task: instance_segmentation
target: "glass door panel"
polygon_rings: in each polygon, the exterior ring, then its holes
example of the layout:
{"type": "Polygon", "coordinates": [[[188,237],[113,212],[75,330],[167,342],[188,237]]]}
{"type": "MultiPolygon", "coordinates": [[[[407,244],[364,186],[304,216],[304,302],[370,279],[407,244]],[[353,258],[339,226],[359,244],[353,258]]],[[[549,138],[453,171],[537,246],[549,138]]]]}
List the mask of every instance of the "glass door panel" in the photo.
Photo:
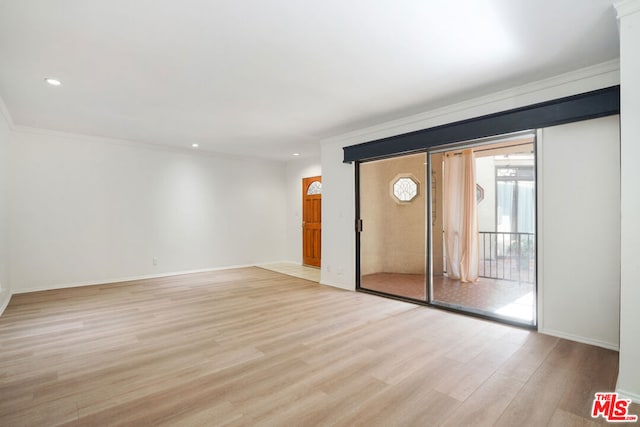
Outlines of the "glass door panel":
{"type": "Polygon", "coordinates": [[[430,191],[432,251],[430,286],[432,304],[448,307],[528,325],[535,325],[536,318],[535,181],[535,154],[533,137],[492,144],[485,144],[463,149],[430,153],[431,193],[430,191]]]}
{"type": "Polygon", "coordinates": [[[427,301],[426,282],[426,252],[425,247],[427,186],[426,171],[426,154],[422,153],[368,162],[359,164],[359,211],[362,222],[362,230],[360,234],[360,267],[359,288],[395,296],[422,301],[427,301]]]}

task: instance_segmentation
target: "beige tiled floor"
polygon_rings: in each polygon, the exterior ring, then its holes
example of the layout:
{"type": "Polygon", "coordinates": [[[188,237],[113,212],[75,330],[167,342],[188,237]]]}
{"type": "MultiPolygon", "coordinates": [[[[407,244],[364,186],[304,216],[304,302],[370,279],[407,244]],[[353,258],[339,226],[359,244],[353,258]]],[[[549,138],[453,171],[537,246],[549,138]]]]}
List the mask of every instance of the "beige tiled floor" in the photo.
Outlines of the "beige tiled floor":
{"type": "Polygon", "coordinates": [[[309,267],[293,263],[272,263],[270,264],[266,264],[258,265],[258,267],[296,277],[320,283],[320,268],[309,267]]]}

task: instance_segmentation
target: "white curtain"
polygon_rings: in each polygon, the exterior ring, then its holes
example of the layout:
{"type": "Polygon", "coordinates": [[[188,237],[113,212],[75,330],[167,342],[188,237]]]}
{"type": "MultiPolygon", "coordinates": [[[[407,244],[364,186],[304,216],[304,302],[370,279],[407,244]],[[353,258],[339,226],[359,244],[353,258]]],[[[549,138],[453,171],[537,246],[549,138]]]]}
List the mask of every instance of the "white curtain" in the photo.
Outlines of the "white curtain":
{"type": "Polygon", "coordinates": [[[474,282],[478,280],[479,258],[478,219],[477,212],[475,169],[475,158],[472,149],[462,151],[462,155],[446,154],[444,158],[444,183],[443,217],[445,236],[445,246],[447,262],[447,272],[450,277],[466,282],[474,282]]]}
{"type": "Polygon", "coordinates": [[[520,232],[533,233],[535,230],[535,186],[533,181],[518,181],[518,200],[517,215],[518,227],[517,231],[520,232]]]}
{"type": "Polygon", "coordinates": [[[497,232],[511,232],[513,231],[512,227],[514,190],[515,190],[515,181],[496,181],[497,191],[497,202],[496,206],[497,210],[497,232]]]}

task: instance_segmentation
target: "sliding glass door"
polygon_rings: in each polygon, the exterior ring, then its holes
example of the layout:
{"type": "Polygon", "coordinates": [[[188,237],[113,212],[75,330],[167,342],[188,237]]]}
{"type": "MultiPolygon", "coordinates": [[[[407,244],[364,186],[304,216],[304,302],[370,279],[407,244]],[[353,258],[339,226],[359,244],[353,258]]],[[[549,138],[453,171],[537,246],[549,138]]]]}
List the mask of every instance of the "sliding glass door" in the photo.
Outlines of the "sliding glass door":
{"type": "Polygon", "coordinates": [[[426,253],[425,246],[427,190],[426,167],[426,154],[422,153],[362,163],[359,166],[359,208],[361,223],[361,230],[359,234],[360,262],[359,288],[365,290],[423,302],[427,301],[426,282],[426,253]]]}
{"type": "Polygon", "coordinates": [[[535,143],[533,135],[510,140],[466,146],[458,149],[435,149],[430,154],[430,165],[432,184],[430,199],[432,210],[432,257],[430,281],[432,304],[528,325],[536,325],[536,250],[535,217],[536,213],[535,164],[535,143]]]}
{"type": "Polygon", "coordinates": [[[434,148],[428,152],[358,163],[358,289],[532,326],[536,324],[536,209],[535,138],[532,133],[434,148]]]}

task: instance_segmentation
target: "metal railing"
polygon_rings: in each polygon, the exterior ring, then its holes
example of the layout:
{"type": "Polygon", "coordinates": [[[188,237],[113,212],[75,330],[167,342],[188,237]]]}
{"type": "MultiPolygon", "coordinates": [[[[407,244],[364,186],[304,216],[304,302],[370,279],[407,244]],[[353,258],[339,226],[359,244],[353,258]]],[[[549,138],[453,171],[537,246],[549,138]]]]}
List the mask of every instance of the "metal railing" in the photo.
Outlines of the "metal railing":
{"type": "Polygon", "coordinates": [[[534,233],[488,232],[480,231],[479,273],[480,277],[535,283],[536,267],[535,257],[536,251],[535,245],[536,241],[534,233]]]}

